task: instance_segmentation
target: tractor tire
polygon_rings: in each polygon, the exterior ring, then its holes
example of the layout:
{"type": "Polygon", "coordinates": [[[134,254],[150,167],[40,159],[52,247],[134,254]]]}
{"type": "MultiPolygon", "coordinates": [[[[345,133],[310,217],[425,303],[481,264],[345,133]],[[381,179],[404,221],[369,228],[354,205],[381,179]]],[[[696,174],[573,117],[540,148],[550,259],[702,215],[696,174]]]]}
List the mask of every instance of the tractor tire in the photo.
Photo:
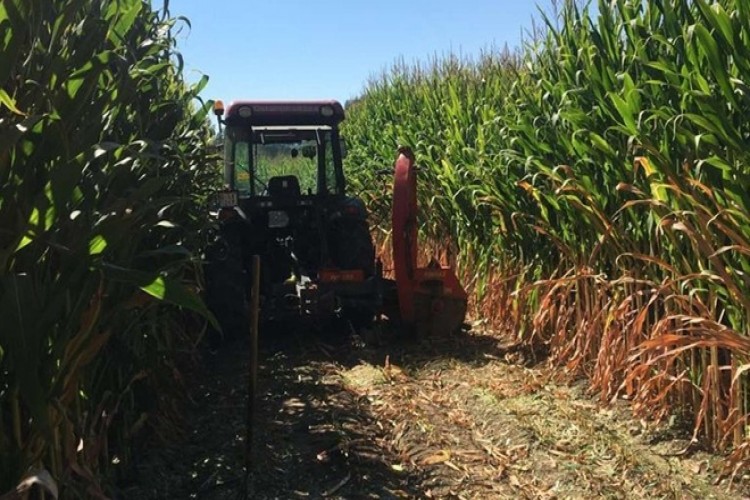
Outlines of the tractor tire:
{"type": "Polygon", "coordinates": [[[344,308],[341,315],[343,319],[349,323],[354,330],[354,331],[359,332],[364,329],[371,327],[375,319],[375,313],[374,309],[363,307],[359,307],[355,308],[344,308]]]}
{"type": "Polygon", "coordinates": [[[369,228],[365,220],[355,219],[349,219],[340,221],[336,230],[332,247],[334,251],[334,262],[340,269],[351,270],[360,269],[364,271],[366,277],[372,276],[374,272],[375,252],[369,228]]]}
{"type": "Polygon", "coordinates": [[[246,335],[249,330],[249,322],[247,292],[248,279],[244,267],[240,249],[223,243],[218,243],[207,251],[207,263],[205,267],[206,287],[206,303],[209,309],[216,318],[221,328],[220,332],[213,328],[209,328],[207,340],[210,348],[216,348],[223,342],[228,342],[246,335]]]}
{"type": "MultiPolygon", "coordinates": [[[[332,241],[333,257],[335,265],[344,270],[363,270],[365,278],[373,277],[375,270],[375,251],[368,225],[366,220],[350,218],[339,221],[332,241]]],[[[348,322],[355,331],[370,327],[373,322],[376,311],[366,306],[359,307],[345,307],[341,312],[341,318],[348,322]]]]}

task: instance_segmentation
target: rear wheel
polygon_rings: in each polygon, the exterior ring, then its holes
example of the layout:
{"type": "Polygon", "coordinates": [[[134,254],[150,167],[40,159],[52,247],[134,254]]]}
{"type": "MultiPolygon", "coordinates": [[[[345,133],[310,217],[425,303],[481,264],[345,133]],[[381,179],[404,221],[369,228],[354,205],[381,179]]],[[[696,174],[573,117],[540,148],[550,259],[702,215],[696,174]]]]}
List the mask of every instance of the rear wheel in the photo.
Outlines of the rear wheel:
{"type": "MultiPolygon", "coordinates": [[[[362,270],[366,279],[372,277],[374,273],[375,251],[368,225],[365,219],[346,219],[339,221],[335,234],[333,245],[333,260],[337,267],[346,270],[362,270]]],[[[368,327],[372,324],[375,314],[375,309],[363,305],[355,307],[344,307],[341,313],[342,318],[350,323],[355,330],[359,330],[368,327]]]]}
{"type": "Polygon", "coordinates": [[[342,312],[343,319],[349,322],[349,323],[355,331],[370,327],[374,323],[375,312],[372,308],[362,307],[355,308],[344,308],[342,312]]]}
{"type": "Polygon", "coordinates": [[[215,316],[221,328],[221,333],[210,327],[208,334],[209,347],[216,348],[222,341],[230,341],[246,334],[249,330],[246,285],[248,281],[244,268],[240,249],[229,245],[224,240],[214,244],[207,252],[207,263],[205,268],[206,282],[206,302],[209,309],[215,316]]]}
{"type": "Polygon", "coordinates": [[[374,268],[375,252],[369,228],[365,220],[353,219],[340,221],[334,235],[333,250],[333,261],[340,269],[351,270],[360,269],[364,271],[366,277],[372,276],[374,268]]]}

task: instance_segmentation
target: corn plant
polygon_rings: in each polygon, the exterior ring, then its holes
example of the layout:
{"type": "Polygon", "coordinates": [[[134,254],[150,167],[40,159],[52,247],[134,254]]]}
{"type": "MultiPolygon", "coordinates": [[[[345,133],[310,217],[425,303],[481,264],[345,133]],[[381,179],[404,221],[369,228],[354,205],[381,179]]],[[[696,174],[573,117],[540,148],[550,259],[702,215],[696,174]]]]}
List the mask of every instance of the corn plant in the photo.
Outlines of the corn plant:
{"type": "Polygon", "coordinates": [[[182,311],[206,312],[194,289],[200,276],[198,253],[204,220],[202,201],[214,182],[214,164],[209,152],[208,107],[195,100],[205,81],[191,87],[184,82],[172,32],[179,27],[166,8],[155,12],[147,0],[71,0],[51,2],[40,0],[7,0],[0,3],[0,318],[0,491],[10,490],[29,469],[47,469],[63,486],[64,497],[103,495],[114,464],[126,465],[133,437],[145,428],[168,435],[178,415],[174,405],[178,358],[196,342],[196,329],[185,328],[182,311]]]}
{"type": "Polygon", "coordinates": [[[363,95],[350,105],[346,132],[351,145],[350,168],[373,207],[389,208],[371,175],[377,165],[386,165],[396,144],[411,144],[424,171],[419,203],[425,208],[424,237],[454,242],[484,318],[493,315],[530,345],[546,351],[567,373],[587,375],[604,400],[626,395],[633,399],[636,411],[658,417],[680,410],[693,417],[696,436],[722,450],[734,446],[736,463],[744,456],[748,410],[747,368],[750,307],[750,208],[748,167],[750,54],[750,3],[744,0],[598,1],[595,9],[566,1],[557,18],[541,17],[546,28],[517,54],[487,53],[474,62],[451,57],[424,65],[398,65],[368,86],[363,95]]]}

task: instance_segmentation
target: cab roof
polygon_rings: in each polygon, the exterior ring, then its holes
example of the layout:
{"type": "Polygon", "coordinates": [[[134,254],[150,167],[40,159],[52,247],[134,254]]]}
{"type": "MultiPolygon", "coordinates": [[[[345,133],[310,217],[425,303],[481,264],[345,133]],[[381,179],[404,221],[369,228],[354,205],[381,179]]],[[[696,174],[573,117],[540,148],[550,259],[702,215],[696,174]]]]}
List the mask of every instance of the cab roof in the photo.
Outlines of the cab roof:
{"type": "Polygon", "coordinates": [[[338,101],[332,100],[306,101],[272,101],[238,100],[230,103],[225,114],[225,122],[229,125],[238,125],[245,124],[249,126],[291,126],[318,125],[337,126],[345,117],[343,106],[338,101]]]}

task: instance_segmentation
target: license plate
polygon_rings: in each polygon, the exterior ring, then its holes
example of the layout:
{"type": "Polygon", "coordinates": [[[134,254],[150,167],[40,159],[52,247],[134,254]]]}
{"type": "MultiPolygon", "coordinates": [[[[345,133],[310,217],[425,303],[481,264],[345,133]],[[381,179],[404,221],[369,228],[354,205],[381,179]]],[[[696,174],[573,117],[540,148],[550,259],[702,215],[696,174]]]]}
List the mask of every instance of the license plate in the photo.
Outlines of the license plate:
{"type": "Polygon", "coordinates": [[[321,269],[319,272],[319,276],[321,283],[335,284],[336,283],[359,283],[364,281],[364,274],[362,270],[335,270],[321,269]]]}
{"type": "Polygon", "coordinates": [[[221,191],[217,193],[217,200],[220,207],[225,208],[230,207],[234,207],[238,205],[238,195],[237,191],[221,191]]]}

